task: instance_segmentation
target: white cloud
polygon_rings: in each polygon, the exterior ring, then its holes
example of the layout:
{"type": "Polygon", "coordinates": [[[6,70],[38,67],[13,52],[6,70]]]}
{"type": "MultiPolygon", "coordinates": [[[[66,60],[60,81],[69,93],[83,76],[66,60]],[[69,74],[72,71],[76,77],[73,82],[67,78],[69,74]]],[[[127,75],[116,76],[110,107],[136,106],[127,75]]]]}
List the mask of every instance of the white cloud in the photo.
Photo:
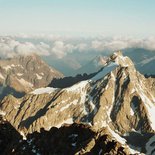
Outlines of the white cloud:
{"type": "Polygon", "coordinates": [[[18,55],[27,55],[33,53],[35,53],[39,55],[49,55],[49,49],[50,49],[49,45],[46,44],[41,42],[39,44],[35,45],[33,43],[29,42],[21,42],[17,41],[12,38],[7,37],[5,38],[0,38],[0,56],[3,57],[12,57],[18,55]]]}
{"type": "Polygon", "coordinates": [[[155,37],[152,37],[144,39],[138,39],[129,37],[125,38],[121,37],[105,38],[90,38],[86,39],[81,38],[77,39],[73,38],[65,37],[51,35],[46,37],[44,35],[39,38],[39,36],[33,37],[34,36],[12,37],[0,37],[0,57],[12,57],[18,55],[23,55],[33,53],[35,53],[39,55],[51,55],[55,57],[56,58],[60,59],[73,52],[84,52],[89,51],[102,52],[107,50],[110,51],[122,50],[128,48],[143,48],[149,50],[155,50],[155,37]]]}
{"type": "Polygon", "coordinates": [[[62,58],[66,55],[68,54],[66,53],[70,53],[73,52],[74,48],[75,49],[74,45],[70,44],[66,44],[62,41],[55,41],[51,50],[50,53],[55,55],[55,56],[60,59],[62,58]]]}
{"type": "Polygon", "coordinates": [[[101,51],[108,50],[116,51],[117,50],[122,50],[128,48],[143,48],[149,50],[155,50],[155,38],[140,39],[128,38],[111,38],[110,40],[102,39],[104,40],[99,39],[101,40],[93,40],[91,43],[92,48],[95,50],[101,51]]]}

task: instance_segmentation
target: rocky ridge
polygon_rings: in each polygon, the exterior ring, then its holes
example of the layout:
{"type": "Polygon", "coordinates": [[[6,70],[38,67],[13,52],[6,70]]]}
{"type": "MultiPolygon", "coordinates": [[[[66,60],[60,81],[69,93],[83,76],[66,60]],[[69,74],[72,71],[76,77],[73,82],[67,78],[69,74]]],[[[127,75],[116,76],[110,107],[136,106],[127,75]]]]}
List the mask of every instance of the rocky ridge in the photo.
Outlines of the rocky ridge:
{"type": "Polygon", "coordinates": [[[155,141],[154,137],[155,125],[154,113],[155,109],[155,100],[154,79],[147,79],[136,70],[133,63],[128,57],[125,57],[119,52],[112,55],[107,62],[105,67],[91,79],[80,82],[70,87],[62,89],[54,88],[43,88],[37,89],[26,95],[22,98],[18,99],[12,96],[5,97],[0,106],[1,112],[7,121],[8,121],[25,137],[28,133],[32,133],[36,131],[40,132],[41,128],[49,130],[53,127],[61,127],[64,123],[71,124],[74,122],[87,124],[97,131],[101,130],[102,128],[106,128],[117,141],[123,146],[127,145],[135,150],[138,152],[148,153],[149,151],[154,152],[152,145],[155,141]],[[131,140],[135,137],[139,139],[136,141],[131,140]]]}
{"type": "Polygon", "coordinates": [[[41,129],[40,133],[36,132],[32,134],[27,135],[27,139],[23,140],[19,133],[7,122],[5,121],[1,121],[0,126],[0,154],[3,155],[11,155],[9,154],[16,155],[40,155],[44,154],[49,155],[53,154],[60,155],[66,154],[70,155],[74,154],[78,155],[89,154],[100,154],[98,155],[107,154],[111,155],[116,154],[120,154],[124,155],[129,154],[129,151],[127,147],[123,146],[112,137],[108,131],[104,128],[97,132],[87,125],[79,124],[65,125],[59,129],[54,127],[47,131],[43,130],[45,129],[41,129]]]}

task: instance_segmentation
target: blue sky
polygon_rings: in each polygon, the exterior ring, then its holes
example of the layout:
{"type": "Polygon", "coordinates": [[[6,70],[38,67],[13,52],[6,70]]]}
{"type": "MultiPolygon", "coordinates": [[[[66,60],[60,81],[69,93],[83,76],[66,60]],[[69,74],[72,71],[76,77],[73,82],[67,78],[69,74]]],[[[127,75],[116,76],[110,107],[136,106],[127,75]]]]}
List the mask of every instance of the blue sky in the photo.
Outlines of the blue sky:
{"type": "Polygon", "coordinates": [[[85,33],[86,34],[94,34],[117,35],[125,35],[151,36],[155,36],[155,0],[0,0],[0,34],[25,33],[38,33],[59,32],[79,34],[85,33]]]}

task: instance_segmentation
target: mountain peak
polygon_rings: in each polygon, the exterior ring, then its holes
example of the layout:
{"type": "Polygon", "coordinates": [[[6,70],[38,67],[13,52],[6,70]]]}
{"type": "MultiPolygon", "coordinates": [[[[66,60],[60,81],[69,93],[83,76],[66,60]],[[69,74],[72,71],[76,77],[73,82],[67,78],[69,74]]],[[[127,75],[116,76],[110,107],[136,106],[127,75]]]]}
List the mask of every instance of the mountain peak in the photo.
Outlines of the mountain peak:
{"type": "Polygon", "coordinates": [[[134,67],[134,65],[132,61],[129,57],[125,56],[124,57],[121,51],[119,51],[115,52],[112,56],[111,54],[110,59],[109,61],[113,61],[114,62],[122,67],[128,67],[132,66],[133,69],[134,67]]]}
{"type": "Polygon", "coordinates": [[[53,78],[58,78],[63,76],[60,72],[49,66],[37,55],[36,54],[33,54],[29,55],[22,55],[12,58],[1,60],[0,61],[0,73],[1,71],[0,78],[0,84],[3,85],[8,86],[14,89],[19,92],[28,92],[40,87],[46,86],[50,83],[53,78]]]}
{"type": "Polygon", "coordinates": [[[111,55],[112,60],[113,59],[117,58],[115,57],[120,57],[121,56],[122,58],[123,55],[121,51],[117,51],[115,52],[111,55]]]}
{"type": "Polygon", "coordinates": [[[151,148],[154,152],[153,144],[155,140],[150,139],[151,137],[155,132],[155,117],[154,113],[155,109],[155,98],[154,91],[151,87],[154,83],[136,71],[132,62],[128,57],[122,55],[121,52],[115,52],[108,60],[105,66],[93,78],[77,83],[70,87],[61,89],[43,88],[38,89],[30,93],[19,99],[8,96],[1,101],[0,108],[1,112],[4,116],[3,117],[8,121],[23,135],[27,137],[27,134],[36,131],[40,132],[42,128],[49,130],[53,127],[59,128],[65,124],[72,124],[76,122],[84,124],[89,124],[94,130],[98,131],[105,127],[110,134],[110,135],[119,142],[123,146],[128,144],[135,147],[135,151],[142,151],[146,154],[151,148]],[[147,143],[149,139],[151,143],[147,143]],[[26,109],[26,112],[22,109],[26,109]],[[148,134],[152,134],[149,137],[148,134]],[[142,142],[141,139],[145,139],[142,142]]]}

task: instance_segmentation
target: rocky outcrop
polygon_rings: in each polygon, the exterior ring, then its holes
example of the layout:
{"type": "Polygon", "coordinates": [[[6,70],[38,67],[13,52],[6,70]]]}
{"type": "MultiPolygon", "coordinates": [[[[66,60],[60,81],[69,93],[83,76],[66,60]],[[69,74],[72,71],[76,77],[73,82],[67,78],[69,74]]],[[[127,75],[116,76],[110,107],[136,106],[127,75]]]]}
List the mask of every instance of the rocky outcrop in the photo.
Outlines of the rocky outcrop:
{"type": "MultiPolygon", "coordinates": [[[[75,154],[76,155],[92,154],[97,154],[101,155],[104,154],[115,155],[119,154],[126,155],[130,152],[128,147],[127,146],[123,146],[107,132],[104,128],[99,131],[98,132],[93,130],[90,126],[82,124],[75,124],[71,125],[66,125],[60,128],[59,129],[54,127],[49,130],[50,131],[46,131],[42,129],[40,133],[35,132],[32,134],[28,135],[26,140],[18,139],[18,141],[16,140],[12,143],[8,141],[7,143],[9,148],[5,148],[5,155],[11,155],[9,154],[16,155],[27,155],[27,154],[31,155],[38,154],[38,155],[43,154],[49,155],[53,154],[60,155],[66,154],[71,155],[75,154]]],[[[6,134],[4,138],[4,141],[7,137],[6,134]]]]}
{"type": "Polygon", "coordinates": [[[47,86],[51,81],[54,78],[59,78],[63,76],[62,74],[53,68],[49,67],[46,63],[42,61],[40,57],[35,54],[31,54],[33,55],[21,56],[20,56],[13,58],[2,60],[0,60],[0,81],[1,89],[3,89],[8,86],[12,88],[18,92],[26,92],[26,93],[33,90],[34,89],[41,87],[47,86]]]}
{"type": "Polygon", "coordinates": [[[108,60],[104,68],[100,72],[90,79],[80,82],[70,87],[62,89],[52,88],[40,88],[26,95],[22,98],[18,99],[11,96],[6,97],[1,103],[0,108],[4,116],[18,131],[25,135],[36,131],[40,132],[41,128],[49,130],[53,127],[61,127],[65,123],[72,124],[73,122],[77,122],[89,124],[94,130],[98,131],[104,127],[106,127],[110,133],[120,141],[121,145],[125,145],[127,144],[132,146],[134,143],[131,139],[138,136],[144,139],[142,144],[138,140],[135,150],[142,152],[147,152],[145,145],[151,136],[154,135],[155,129],[155,121],[154,117],[155,105],[154,86],[153,88],[154,79],[147,79],[136,70],[133,63],[128,57],[124,57],[120,52],[116,52],[108,60]],[[127,140],[121,140],[122,136],[127,140]]]}
{"type": "MultiPolygon", "coordinates": [[[[7,151],[10,150],[12,151],[14,147],[12,146],[15,146],[21,139],[22,141],[22,136],[18,133],[12,125],[4,120],[3,119],[0,115],[0,154],[3,155],[8,155],[7,151]]],[[[11,155],[11,152],[10,153],[11,155]]]]}

